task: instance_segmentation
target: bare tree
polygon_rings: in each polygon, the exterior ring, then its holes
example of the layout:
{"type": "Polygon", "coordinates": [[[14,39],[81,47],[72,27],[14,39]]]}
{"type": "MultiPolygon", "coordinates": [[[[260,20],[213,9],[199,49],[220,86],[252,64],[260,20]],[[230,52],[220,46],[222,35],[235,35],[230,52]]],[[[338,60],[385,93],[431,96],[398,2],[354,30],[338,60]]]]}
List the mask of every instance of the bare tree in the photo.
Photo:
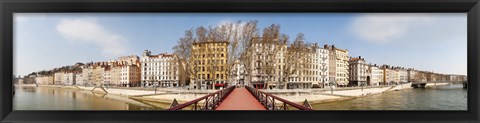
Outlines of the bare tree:
{"type": "Polygon", "coordinates": [[[207,36],[208,38],[208,31],[205,27],[201,26],[199,27],[197,27],[195,31],[196,37],[196,41],[200,42],[204,42],[208,41],[207,36]]]}
{"type": "MultiPolygon", "coordinates": [[[[304,40],[305,40],[304,35],[303,33],[299,33],[292,44],[289,46],[285,55],[285,59],[284,76],[287,78],[293,78],[297,77],[300,78],[303,74],[303,67],[304,69],[306,63],[305,61],[306,59],[307,47],[304,40]]],[[[284,88],[287,88],[288,80],[289,79],[285,79],[284,84],[284,88]]]]}
{"type": "Polygon", "coordinates": [[[180,66],[179,69],[180,67],[179,73],[181,77],[182,78],[186,80],[188,78],[195,80],[197,79],[196,73],[197,73],[196,69],[190,67],[194,67],[192,65],[194,62],[192,58],[191,60],[192,54],[192,46],[195,41],[194,32],[194,30],[192,29],[185,31],[185,35],[177,41],[177,46],[176,44],[173,48],[174,53],[177,57],[176,58],[177,61],[180,66]]]}

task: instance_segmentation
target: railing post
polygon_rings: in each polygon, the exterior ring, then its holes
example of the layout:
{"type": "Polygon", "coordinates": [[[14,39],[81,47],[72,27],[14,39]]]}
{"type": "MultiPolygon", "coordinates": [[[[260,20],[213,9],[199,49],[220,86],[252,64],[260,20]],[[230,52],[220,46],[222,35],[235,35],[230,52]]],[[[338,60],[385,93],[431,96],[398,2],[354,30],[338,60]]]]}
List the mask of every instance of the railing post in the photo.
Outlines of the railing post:
{"type": "Polygon", "coordinates": [[[284,101],[283,104],[284,110],[286,110],[286,103],[284,101]]]}
{"type": "Polygon", "coordinates": [[[268,103],[267,94],[265,94],[265,104],[268,108],[268,103]]]}
{"type": "Polygon", "coordinates": [[[206,100],[205,103],[205,109],[208,109],[208,98],[210,97],[208,97],[204,100],[206,100]]]}
{"type": "Polygon", "coordinates": [[[272,103],[273,101],[272,105],[273,103],[272,110],[275,110],[275,98],[272,98],[272,103]]]}
{"type": "Polygon", "coordinates": [[[197,106],[198,102],[195,102],[194,108],[196,109],[194,110],[197,110],[197,106]]]}

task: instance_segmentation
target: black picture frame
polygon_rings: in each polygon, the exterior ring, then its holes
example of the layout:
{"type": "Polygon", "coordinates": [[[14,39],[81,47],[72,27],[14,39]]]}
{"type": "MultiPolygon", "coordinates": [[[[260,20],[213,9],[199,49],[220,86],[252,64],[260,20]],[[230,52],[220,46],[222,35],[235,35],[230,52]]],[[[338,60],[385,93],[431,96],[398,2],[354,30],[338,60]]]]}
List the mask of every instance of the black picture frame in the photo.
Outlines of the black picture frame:
{"type": "Polygon", "coordinates": [[[438,121],[447,122],[477,122],[479,118],[478,110],[479,106],[478,89],[480,89],[478,84],[479,56],[479,22],[480,6],[478,0],[231,0],[227,1],[221,0],[99,0],[95,1],[89,0],[0,0],[1,13],[0,40],[1,54],[0,66],[1,70],[0,78],[1,82],[0,87],[0,119],[4,122],[52,122],[75,121],[79,122],[92,121],[133,122],[146,121],[195,122],[210,122],[214,121],[221,122],[229,121],[236,122],[334,122],[340,122],[399,121],[397,122],[415,121],[420,122],[425,121],[434,122],[438,121]],[[264,12],[298,12],[302,13],[323,12],[374,12],[383,13],[387,12],[398,13],[415,13],[419,12],[438,13],[467,13],[468,35],[468,85],[468,111],[274,111],[270,112],[262,111],[12,111],[13,40],[13,13],[31,12],[35,13],[52,12],[56,13],[105,12],[109,13],[126,12],[130,13],[151,12],[264,12]]]}

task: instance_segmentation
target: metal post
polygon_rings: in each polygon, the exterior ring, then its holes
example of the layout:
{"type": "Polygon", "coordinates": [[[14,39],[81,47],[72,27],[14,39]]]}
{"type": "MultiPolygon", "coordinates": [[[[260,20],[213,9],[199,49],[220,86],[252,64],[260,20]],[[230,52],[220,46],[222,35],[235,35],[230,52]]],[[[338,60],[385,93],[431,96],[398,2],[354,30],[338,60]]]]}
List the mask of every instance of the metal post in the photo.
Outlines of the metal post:
{"type": "Polygon", "coordinates": [[[273,106],[272,105],[272,110],[275,110],[275,100],[276,99],[272,98],[273,106]]]}
{"type": "Polygon", "coordinates": [[[195,102],[194,107],[195,110],[197,110],[197,103],[199,102],[195,102]]]}
{"type": "Polygon", "coordinates": [[[265,94],[265,106],[268,106],[268,103],[267,94],[265,94]]]}
{"type": "Polygon", "coordinates": [[[209,108],[208,107],[208,98],[210,97],[208,97],[204,100],[206,100],[205,103],[205,109],[209,108]]]}

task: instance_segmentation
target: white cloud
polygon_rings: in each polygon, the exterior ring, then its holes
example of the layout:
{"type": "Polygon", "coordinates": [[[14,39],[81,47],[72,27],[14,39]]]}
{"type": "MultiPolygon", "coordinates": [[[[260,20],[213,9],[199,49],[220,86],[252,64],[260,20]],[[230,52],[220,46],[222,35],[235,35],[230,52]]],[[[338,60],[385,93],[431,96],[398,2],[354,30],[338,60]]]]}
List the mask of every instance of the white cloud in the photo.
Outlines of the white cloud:
{"type": "Polygon", "coordinates": [[[127,44],[128,40],[122,36],[118,34],[116,34],[109,30],[98,24],[96,20],[92,18],[82,18],[78,19],[64,19],[59,22],[57,26],[57,31],[69,41],[78,42],[89,43],[95,45],[101,49],[103,55],[108,56],[117,56],[124,55],[128,49],[127,44]]]}
{"type": "Polygon", "coordinates": [[[430,25],[436,18],[429,14],[402,14],[380,13],[375,14],[364,14],[354,19],[351,24],[350,29],[355,35],[364,40],[369,42],[378,43],[388,43],[393,41],[399,39],[403,38],[409,31],[415,30],[417,26],[424,25],[430,25]]]}

